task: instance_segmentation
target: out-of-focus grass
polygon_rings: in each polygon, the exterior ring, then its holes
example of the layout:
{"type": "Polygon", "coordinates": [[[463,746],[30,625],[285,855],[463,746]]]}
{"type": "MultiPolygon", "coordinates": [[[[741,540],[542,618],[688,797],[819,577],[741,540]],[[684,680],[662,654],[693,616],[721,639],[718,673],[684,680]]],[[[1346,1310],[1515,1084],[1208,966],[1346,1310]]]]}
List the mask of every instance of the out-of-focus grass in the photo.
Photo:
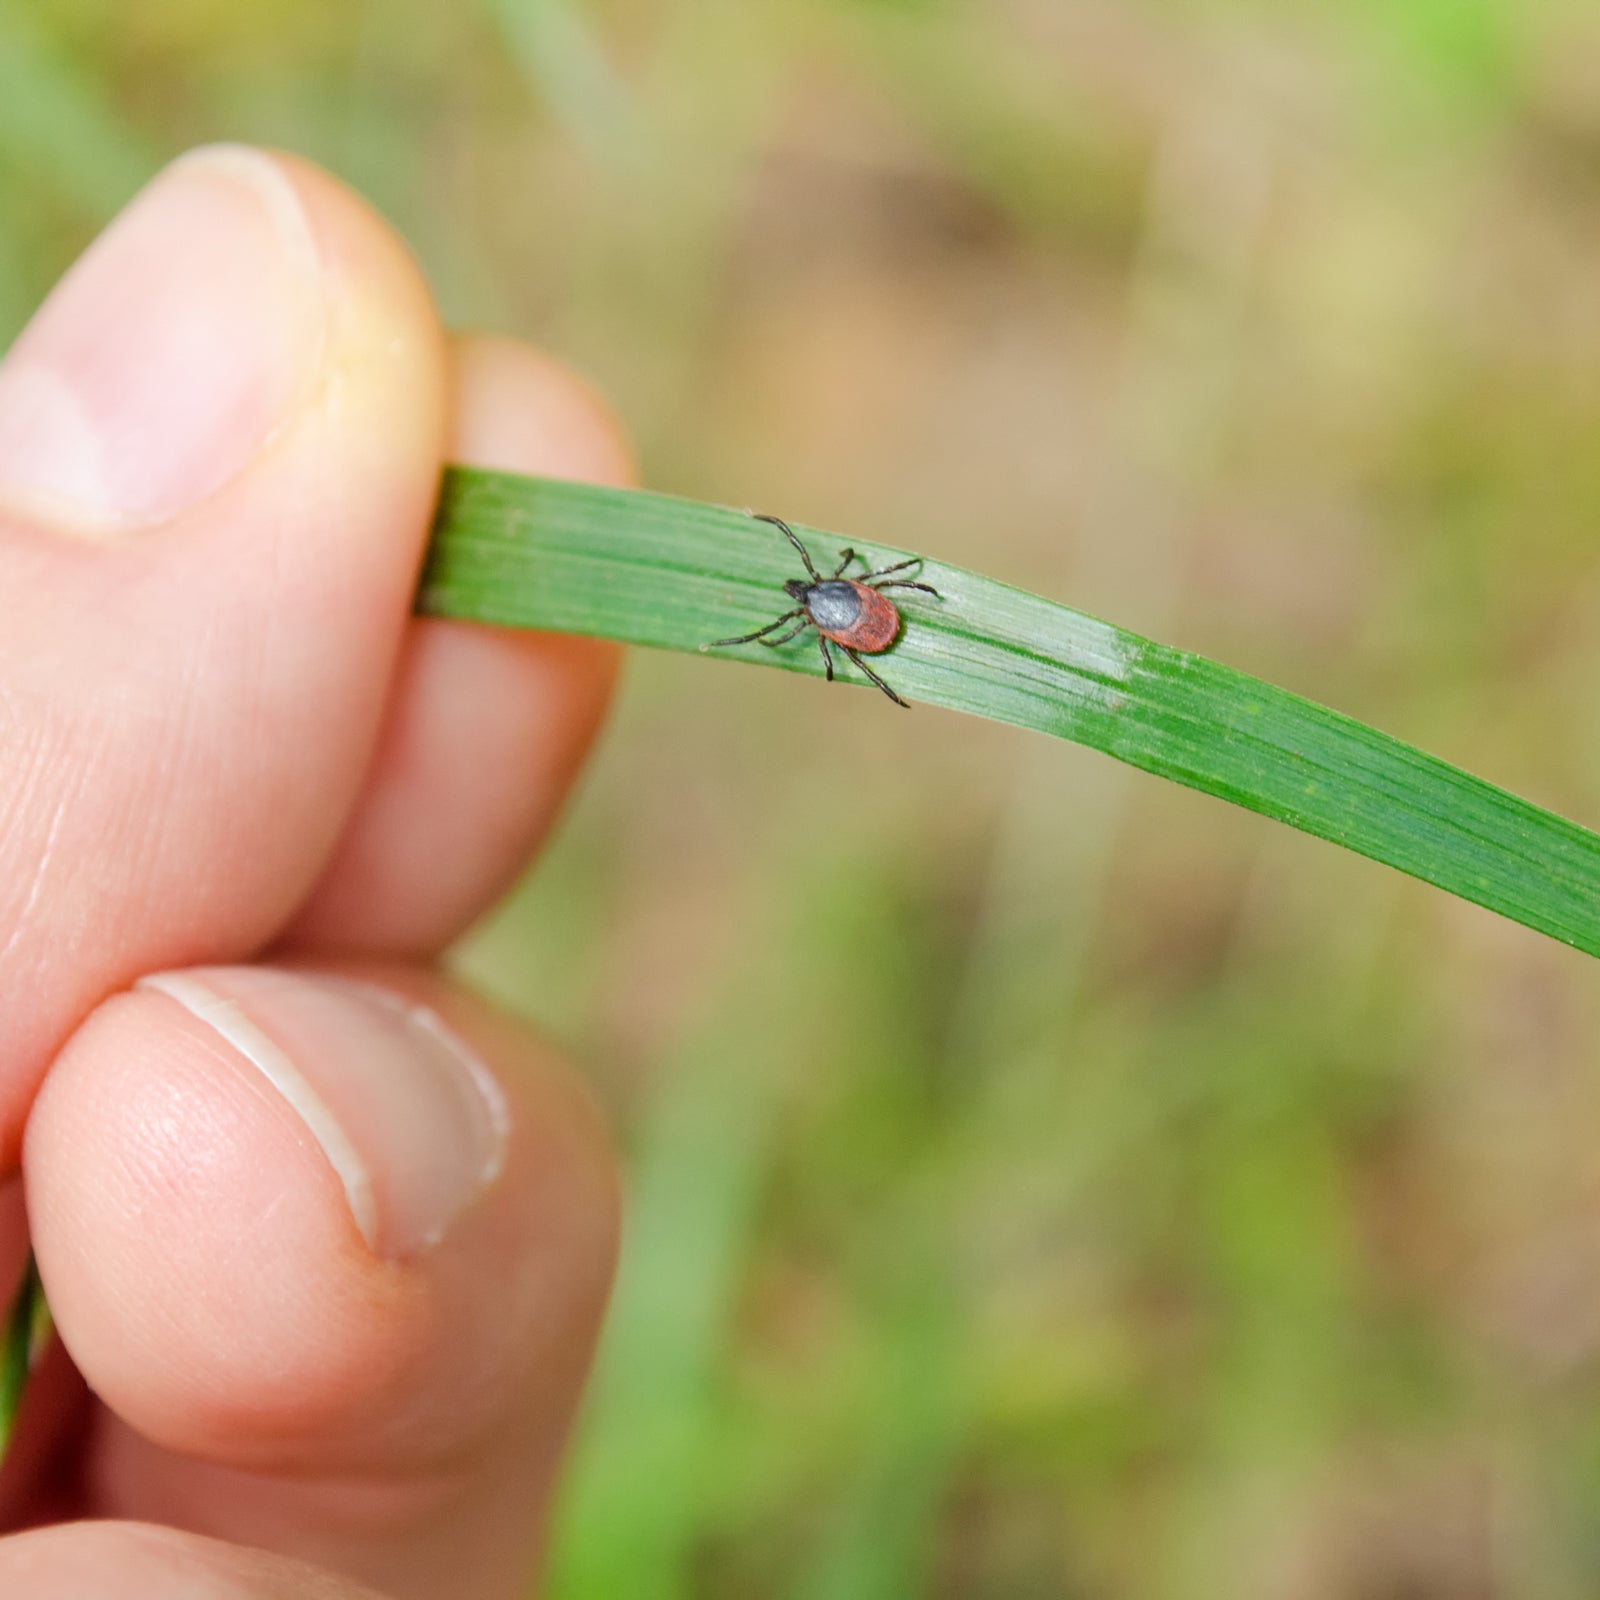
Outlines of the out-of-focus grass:
{"type": "MultiPolygon", "coordinates": [[[[461,961],[572,1046],[616,1116],[635,1200],[625,1280],[554,1538],[558,1595],[1000,1595],[1345,1597],[1592,1594],[1600,1583],[1600,1234],[1600,1011],[1588,962],[1383,872],[1075,752],[779,678],[662,658],[637,663],[614,730],[549,859],[461,961]]],[[[919,544],[1338,704],[1569,814],[1600,813],[1599,453],[1600,23],[1578,0],[1369,0],[1273,8],[1238,0],[799,0],[465,6],[13,0],[0,17],[0,122],[0,314],[9,330],[154,157],[215,136],[287,143],[351,175],[413,238],[453,317],[527,333],[595,372],[637,431],[654,485],[919,544]],[[616,85],[598,138],[590,82],[616,85]]]]}

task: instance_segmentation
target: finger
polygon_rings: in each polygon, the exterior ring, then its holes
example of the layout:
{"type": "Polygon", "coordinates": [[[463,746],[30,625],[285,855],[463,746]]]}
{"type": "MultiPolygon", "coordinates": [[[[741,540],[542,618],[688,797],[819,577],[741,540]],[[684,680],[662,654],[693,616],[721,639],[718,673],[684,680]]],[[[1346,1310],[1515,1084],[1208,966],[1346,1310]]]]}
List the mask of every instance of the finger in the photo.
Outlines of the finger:
{"type": "Polygon", "coordinates": [[[178,1600],[380,1600],[369,1590],[277,1556],[155,1526],[101,1522],[55,1527],[0,1540],[0,1593],[26,1600],[178,1600]]]}
{"type": "Polygon", "coordinates": [[[365,968],[358,983],[267,967],[173,974],[103,1004],[71,1039],[46,1080],[28,1130],[25,1169],[36,1252],[63,1343],[108,1410],[89,1443],[90,1511],[179,1526],[310,1560],[400,1596],[500,1597],[521,1591],[535,1561],[542,1508],[589,1360],[615,1257],[617,1185],[603,1134],[578,1083],[525,1032],[437,979],[396,968],[365,968]]]}
{"type": "Polygon", "coordinates": [[[443,342],[425,289],[404,250],[373,213],[323,174],[287,158],[222,147],[186,157],[155,180],[64,279],[0,367],[0,801],[0,1173],[14,1160],[27,1103],[51,1053],[94,1003],[144,970],[250,953],[274,934],[320,872],[359,787],[374,741],[436,487],[444,419],[443,342]]]}
{"type": "MultiPolygon", "coordinates": [[[[549,830],[592,743],[611,692],[621,652],[605,641],[421,619],[413,621],[372,771],[332,864],[285,938],[289,945],[418,955],[440,949],[482,913],[516,876],[549,830]]],[[[633,481],[632,459],[618,425],[604,404],[571,373],[529,347],[509,340],[469,336],[454,344],[455,396],[450,458],[482,466],[619,485],[633,481]]]]}

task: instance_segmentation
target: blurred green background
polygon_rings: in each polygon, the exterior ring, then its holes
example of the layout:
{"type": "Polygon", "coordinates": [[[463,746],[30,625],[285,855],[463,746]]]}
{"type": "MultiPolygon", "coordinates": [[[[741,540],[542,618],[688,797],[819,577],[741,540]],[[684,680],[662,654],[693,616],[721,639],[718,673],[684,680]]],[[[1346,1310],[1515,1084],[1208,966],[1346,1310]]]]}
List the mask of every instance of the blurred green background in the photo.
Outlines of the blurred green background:
{"type": "MultiPolygon", "coordinates": [[[[1370,864],[1086,753],[931,710],[709,661],[638,655],[600,755],[552,851],[460,962],[574,1053],[608,1105],[627,1157],[631,1231],[608,1339],[552,1537],[556,1597],[940,1595],[1375,1600],[1594,1596],[1600,1579],[1600,992],[1586,959],[1370,864]]],[[[1589,0],[468,0],[0,1],[0,336],[8,340],[74,253],[164,158],[220,136],[293,146],[362,188],[412,240],[452,320],[525,334],[594,374],[634,429],[649,484],[927,550],[1286,683],[1592,824],[1600,803],[1600,10],[1589,0]]]]}

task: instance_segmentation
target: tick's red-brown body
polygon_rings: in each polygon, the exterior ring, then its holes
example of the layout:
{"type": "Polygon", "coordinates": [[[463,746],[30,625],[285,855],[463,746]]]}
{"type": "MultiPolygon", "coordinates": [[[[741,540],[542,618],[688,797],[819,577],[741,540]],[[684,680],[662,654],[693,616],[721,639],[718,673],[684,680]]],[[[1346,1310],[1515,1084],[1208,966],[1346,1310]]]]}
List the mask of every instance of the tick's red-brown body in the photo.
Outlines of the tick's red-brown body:
{"type": "Polygon", "coordinates": [[[817,584],[803,585],[796,579],[793,588],[786,586],[820,634],[844,647],[868,654],[882,653],[893,643],[900,629],[901,617],[897,607],[878,591],[861,582],[844,579],[831,579],[817,584]]]}
{"type": "Polygon", "coordinates": [[[925,583],[891,576],[921,565],[921,557],[911,557],[865,574],[861,581],[843,578],[845,567],[859,559],[853,550],[845,550],[834,573],[825,579],[817,571],[807,550],[788,525],[774,516],[758,517],[780,528],[799,552],[810,578],[785,581],[784,592],[797,603],[796,607],[752,634],[712,642],[702,649],[755,642],[768,646],[783,644],[811,626],[817,630],[827,678],[832,682],[835,667],[828,646],[830,641],[838,645],[867,678],[899,706],[909,705],[860,659],[861,654],[881,654],[893,644],[901,628],[901,616],[895,604],[884,597],[882,590],[894,588],[921,591],[938,597],[938,591],[925,583]],[[771,636],[796,618],[801,619],[779,637],[771,636]]]}
{"type": "Polygon", "coordinates": [[[829,635],[840,643],[869,654],[876,654],[888,649],[897,636],[901,626],[901,616],[896,606],[876,590],[860,582],[851,582],[861,602],[861,612],[857,622],[847,633],[829,635]]]}

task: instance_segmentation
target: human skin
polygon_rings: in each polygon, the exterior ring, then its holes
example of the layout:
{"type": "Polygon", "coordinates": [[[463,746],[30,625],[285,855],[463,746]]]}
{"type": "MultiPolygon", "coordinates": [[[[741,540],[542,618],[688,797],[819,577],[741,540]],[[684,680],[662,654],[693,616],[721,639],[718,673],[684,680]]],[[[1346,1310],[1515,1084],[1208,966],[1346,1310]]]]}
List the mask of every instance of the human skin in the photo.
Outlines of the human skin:
{"type": "Polygon", "coordinates": [[[0,366],[0,1194],[0,1295],[18,1279],[30,1234],[60,1335],[34,1375],[0,1484],[0,1593],[12,1598],[521,1596],[538,1568],[545,1509],[610,1287],[619,1218],[615,1167],[604,1129],[573,1072],[536,1038],[439,972],[438,953],[501,893],[540,845],[584,760],[612,689],[617,653],[603,643],[413,619],[410,606],[441,464],[449,459],[605,482],[631,481],[631,457],[614,420],[584,384],[532,349],[503,339],[449,337],[403,244],[357,197],[302,161],[229,146],[192,153],[152,181],[60,284],[0,366]]]}

